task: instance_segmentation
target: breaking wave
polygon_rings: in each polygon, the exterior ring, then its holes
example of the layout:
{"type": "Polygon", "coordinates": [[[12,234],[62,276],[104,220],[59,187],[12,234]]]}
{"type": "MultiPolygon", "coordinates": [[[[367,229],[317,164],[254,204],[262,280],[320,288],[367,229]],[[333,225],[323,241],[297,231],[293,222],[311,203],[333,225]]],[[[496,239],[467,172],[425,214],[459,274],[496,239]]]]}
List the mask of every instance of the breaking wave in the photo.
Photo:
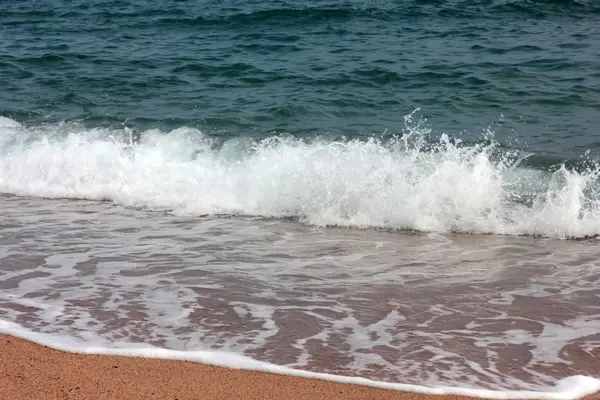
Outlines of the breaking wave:
{"type": "Polygon", "coordinates": [[[406,130],[402,135],[364,140],[334,140],[323,137],[306,140],[287,135],[279,135],[259,140],[243,137],[220,141],[192,128],[182,127],[169,132],[150,130],[136,133],[128,130],[91,129],[70,123],[33,127],[26,127],[10,119],[0,117],[0,192],[30,196],[106,200],[130,207],[140,207],[193,215],[215,214],[297,218],[308,224],[425,231],[526,235],[536,235],[559,238],[580,238],[600,235],[600,190],[597,165],[590,161],[575,168],[559,165],[552,169],[541,169],[524,162],[530,155],[517,150],[508,150],[491,140],[468,144],[446,135],[433,139],[423,121],[414,121],[412,115],[406,116],[406,130]]]}

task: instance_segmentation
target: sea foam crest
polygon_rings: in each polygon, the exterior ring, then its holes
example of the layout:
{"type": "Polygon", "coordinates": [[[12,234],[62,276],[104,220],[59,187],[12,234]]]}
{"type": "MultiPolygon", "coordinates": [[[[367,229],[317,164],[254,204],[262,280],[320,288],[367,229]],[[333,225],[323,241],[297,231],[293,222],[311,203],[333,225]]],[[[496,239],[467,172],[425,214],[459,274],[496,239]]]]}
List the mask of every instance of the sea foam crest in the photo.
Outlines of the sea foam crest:
{"type": "Polygon", "coordinates": [[[579,238],[600,234],[600,198],[597,168],[579,172],[562,167],[550,172],[519,167],[520,155],[515,151],[500,151],[495,143],[467,145],[444,134],[434,143],[428,140],[429,130],[408,115],[405,134],[389,139],[348,140],[336,141],[320,138],[303,140],[289,136],[275,136],[261,140],[239,137],[220,143],[194,129],[183,127],[167,133],[156,130],[141,132],[134,144],[129,130],[87,129],[75,124],[60,124],[38,127],[25,127],[7,118],[0,119],[0,191],[21,195],[109,200],[126,206],[171,210],[175,213],[245,215],[272,217],[295,217],[310,224],[417,230],[422,231],[541,235],[562,238],[579,238]]]}

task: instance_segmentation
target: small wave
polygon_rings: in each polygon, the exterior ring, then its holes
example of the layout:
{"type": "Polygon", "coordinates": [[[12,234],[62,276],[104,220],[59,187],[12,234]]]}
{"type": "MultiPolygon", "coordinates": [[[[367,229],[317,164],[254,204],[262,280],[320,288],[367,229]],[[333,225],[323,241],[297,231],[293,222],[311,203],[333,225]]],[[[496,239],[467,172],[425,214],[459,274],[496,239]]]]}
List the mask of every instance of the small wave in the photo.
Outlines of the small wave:
{"type": "Polygon", "coordinates": [[[167,133],[156,130],[135,133],[129,130],[88,129],[76,124],[61,124],[26,128],[7,118],[0,119],[0,191],[20,195],[107,200],[127,206],[166,210],[189,215],[209,214],[248,215],[268,217],[294,217],[308,224],[423,231],[491,234],[532,235],[561,238],[580,238],[600,235],[600,188],[596,163],[593,159],[572,166],[561,164],[551,169],[531,168],[540,162],[525,164],[529,155],[502,147],[492,140],[468,144],[443,134],[437,141],[429,137],[429,128],[407,116],[405,134],[387,139],[335,140],[325,138],[299,139],[289,135],[273,136],[259,141],[244,136],[220,142],[192,128],[182,127],[167,133]]]}

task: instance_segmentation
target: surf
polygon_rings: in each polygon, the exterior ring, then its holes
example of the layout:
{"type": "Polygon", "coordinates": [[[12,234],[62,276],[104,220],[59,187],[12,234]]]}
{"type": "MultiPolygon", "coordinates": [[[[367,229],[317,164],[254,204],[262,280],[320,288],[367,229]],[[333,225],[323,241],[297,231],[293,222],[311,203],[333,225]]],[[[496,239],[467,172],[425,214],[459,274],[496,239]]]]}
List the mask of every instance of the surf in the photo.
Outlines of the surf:
{"type": "Polygon", "coordinates": [[[565,164],[539,169],[527,164],[530,153],[502,146],[489,137],[476,143],[467,143],[444,134],[434,138],[424,121],[416,121],[411,113],[405,119],[406,129],[401,134],[363,139],[332,139],[326,135],[304,139],[285,134],[256,139],[241,135],[224,140],[209,136],[194,128],[182,127],[170,131],[150,130],[135,132],[129,129],[88,128],[75,122],[28,127],[8,118],[0,119],[0,192],[24,196],[102,200],[129,207],[144,208],[188,215],[247,215],[271,218],[293,218],[312,225],[462,233],[524,235],[576,239],[600,235],[600,199],[597,163],[593,160],[573,168],[565,164]]]}

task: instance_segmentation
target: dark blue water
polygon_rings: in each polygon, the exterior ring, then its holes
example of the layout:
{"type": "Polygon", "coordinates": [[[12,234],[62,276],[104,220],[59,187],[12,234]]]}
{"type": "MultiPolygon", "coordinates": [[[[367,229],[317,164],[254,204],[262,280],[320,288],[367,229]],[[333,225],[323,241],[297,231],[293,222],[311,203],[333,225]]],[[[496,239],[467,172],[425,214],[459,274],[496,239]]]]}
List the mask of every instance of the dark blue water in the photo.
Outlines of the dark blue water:
{"type": "Polygon", "coordinates": [[[80,1],[1,2],[0,20],[0,115],[31,124],[68,120],[82,122],[87,126],[121,126],[170,129],[188,125],[212,133],[228,136],[252,134],[265,136],[282,130],[299,136],[325,132],[353,136],[401,132],[405,115],[418,108],[436,133],[479,135],[490,126],[498,138],[532,150],[566,157],[600,149],[600,6],[594,2],[549,0],[402,1],[226,1],[162,1],[158,2],[80,1]]]}

